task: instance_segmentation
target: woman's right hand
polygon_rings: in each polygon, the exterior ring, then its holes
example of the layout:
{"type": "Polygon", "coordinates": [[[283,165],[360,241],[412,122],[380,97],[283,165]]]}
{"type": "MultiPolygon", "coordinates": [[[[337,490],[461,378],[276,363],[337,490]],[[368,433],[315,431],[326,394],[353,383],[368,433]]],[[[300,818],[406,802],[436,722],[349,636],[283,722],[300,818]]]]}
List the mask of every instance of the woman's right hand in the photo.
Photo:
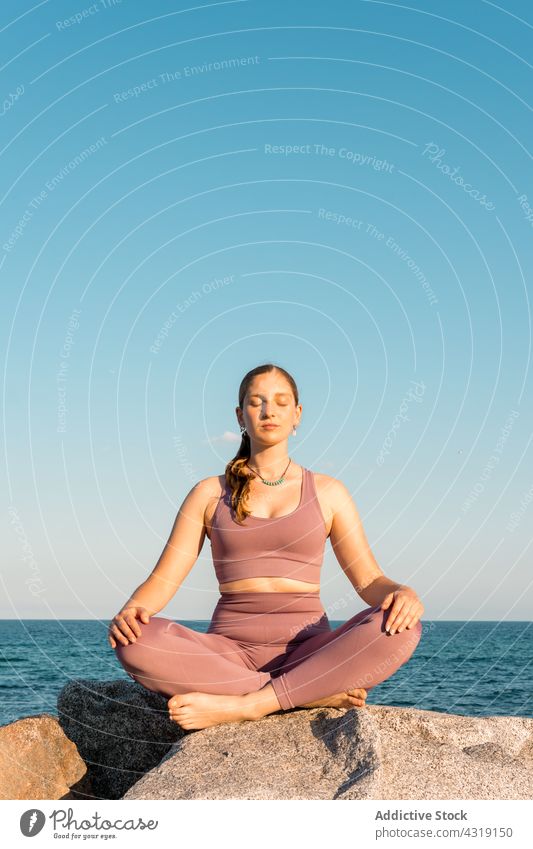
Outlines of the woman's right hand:
{"type": "Polygon", "coordinates": [[[147,624],[150,617],[148,612],[144,607],[136,606],[129,606],[124,608],[114,617],[109,626],[108,637],[111,647],[115,648],[118,640],[122,645],[127,645],[131,642],[135,642],[137,637],[141,637],[141,630],[137,620],[138,619],[147,624]]]}

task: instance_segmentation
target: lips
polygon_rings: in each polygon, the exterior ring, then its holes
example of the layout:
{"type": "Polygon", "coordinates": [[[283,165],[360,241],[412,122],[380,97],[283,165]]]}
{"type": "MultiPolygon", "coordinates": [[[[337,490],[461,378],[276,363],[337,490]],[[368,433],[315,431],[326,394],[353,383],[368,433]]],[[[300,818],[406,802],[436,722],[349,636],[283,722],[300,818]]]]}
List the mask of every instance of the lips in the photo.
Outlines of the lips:
{"type": "Polygon", "coordinates": [[[264,429],[275,429],[280,426],[276,425],[263,425],[265,426],[260,426],[264,429]]]}

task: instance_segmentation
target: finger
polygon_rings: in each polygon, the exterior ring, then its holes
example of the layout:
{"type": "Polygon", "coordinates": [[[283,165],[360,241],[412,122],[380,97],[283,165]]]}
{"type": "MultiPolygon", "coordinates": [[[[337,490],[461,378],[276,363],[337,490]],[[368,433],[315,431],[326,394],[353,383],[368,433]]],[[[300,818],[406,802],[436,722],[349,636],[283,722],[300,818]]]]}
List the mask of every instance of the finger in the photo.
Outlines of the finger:
{"type": "Polygon", "coordinates": [[[131,629],[137,637],[141,637],[141,631],[140,627],[137,622],[134,613],[128,613],[124,614],[124,618],[127,622],[131,629]]]}
{"type": "Polygon", "coordinates": [[[392,629],[405,603],[405,601],[401,599],[396,599],[391,610],[385,627],[391,633],[393,632],[392,629]]]}
{"type": "Polygon", "coordinates": [[[424,609],[422,604],[419,602],[413,605],[409,612],[408,621],[407,627],[413,628],[417,623],[420,619],[424,609]]]}
{"type": "Polygon", "coordinates": [[[135,611],[131,610],[127,610],[120,615],[129,630],[126,635],[132,639],[140,636],[140,631],[139,626],[136,621],[136,615],[135,611]]]}
{"type": "Polygon", "coordinates": [[[390,632],[399,634],[403,631],[405,631],[405,627],[406,623],[410,620],[413,614],[413,609],[408,605],[402,611],[394,624],[394,631],[390,632]]]}
{"type": "Polygon", "coordinates": [[[386,627],[386,630],[389,630],[401,606],[402,602],[395,598],[393,603],[389,611],[385,627],[386,627]]]}
{"type": "Polygon", "coordinates": [[[403,631],[405,627],[405,623],[412,613],[412,609],[410,605],[406,604],[397,617],[394,623],[394,632],[399,632],[403,631]]]}
{"type": "Polygon", "coordinates": [[[135,634],[133,632],[124,618],[124,616],[116,616],[115,620],[118,626],[125,636],[134,642],[136,638],[135,634]]]}
{"type": "Polygon", "coordinates": [[[409,599],[404,599],[401,606],[398,610],[392,623],[393,632],[397,632],[399,628],[404,622],[407,617],[413,614],[414,608],[414,602],[409,599]]]}
{"type": "Polygon", "coordinates": [[[114,648],[116,647],[116,643],[113,637],[109,636],[109,641],[112,648],[114,648]]]}
{"type": "Polygon", "coordinates": [[[112,625],[111,630],[116,639],[123,645],[128,645],[129,641],[128,640],[122,633],[118,628],[116,625],[112,625]]]}

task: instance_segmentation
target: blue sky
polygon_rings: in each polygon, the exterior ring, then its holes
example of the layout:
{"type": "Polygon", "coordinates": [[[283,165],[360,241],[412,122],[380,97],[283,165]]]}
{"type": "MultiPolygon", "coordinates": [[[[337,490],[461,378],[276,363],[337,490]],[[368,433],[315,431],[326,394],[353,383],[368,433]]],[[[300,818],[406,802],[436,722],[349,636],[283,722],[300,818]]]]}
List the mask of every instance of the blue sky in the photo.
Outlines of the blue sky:
{"type": "MultiPolygon", "coordinates": [[[[303,405],[302,424],[289,446],[294,461],[341,479],[354,495],[375,555],[387,576],[416,587],[430,619],[530,619],[533,595],[530,575],[533,499],[530,287],[533,237],[530,53],[533,19],[528,3],[453,2],[292,4],[249,0],[201,5],[155,2],[50,2],[2,5],[3,81],[0,262],[3,369],[3,618],[110,618],[154,567],[183,498],[198,479],[221,472],[237,447],[236,391],[245,372],[263,362],[276,361],[295,376],[303,405]]],[[[218,597],[209,543],[163,616],[209,618],[218,597]]],[[[362,607],[327,545],[321,597],[332,618],[346,618],[362,607]]]]}

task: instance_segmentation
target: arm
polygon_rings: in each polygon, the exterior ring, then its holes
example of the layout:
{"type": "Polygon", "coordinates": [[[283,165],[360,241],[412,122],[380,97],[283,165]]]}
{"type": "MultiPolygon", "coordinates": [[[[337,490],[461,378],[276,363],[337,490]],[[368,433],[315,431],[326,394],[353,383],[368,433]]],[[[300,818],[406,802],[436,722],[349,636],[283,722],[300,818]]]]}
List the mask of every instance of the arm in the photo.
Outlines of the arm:
{"type": "Polygon", "coordinates": [[[206,535],[205,522],[205,510],[208,502],[213,493],[211,479],[204,479],[195,485],[188,494],[180,507],[168,540],[151,574],[133,593],[124,606],[143,606],[151,616],[163,609],[174,595],[192,568],[202,549],[206,535]]]}
{"type": "Polygon", "coordinates": [[[383,573],[372,553],[357,509],[347,488],[339,480],[331,479],[330,499],[333,515],[330,537],[333,549],[341,567],[357,592],[367,605],[372,607],[380,605],[386,609],[394,601],[386,627],[401,625],[412,627],[423,611],[423,607],[412,587],[394,582],[383,573]],[[398,619],[399,610],[404,614],[398,619]]]}

